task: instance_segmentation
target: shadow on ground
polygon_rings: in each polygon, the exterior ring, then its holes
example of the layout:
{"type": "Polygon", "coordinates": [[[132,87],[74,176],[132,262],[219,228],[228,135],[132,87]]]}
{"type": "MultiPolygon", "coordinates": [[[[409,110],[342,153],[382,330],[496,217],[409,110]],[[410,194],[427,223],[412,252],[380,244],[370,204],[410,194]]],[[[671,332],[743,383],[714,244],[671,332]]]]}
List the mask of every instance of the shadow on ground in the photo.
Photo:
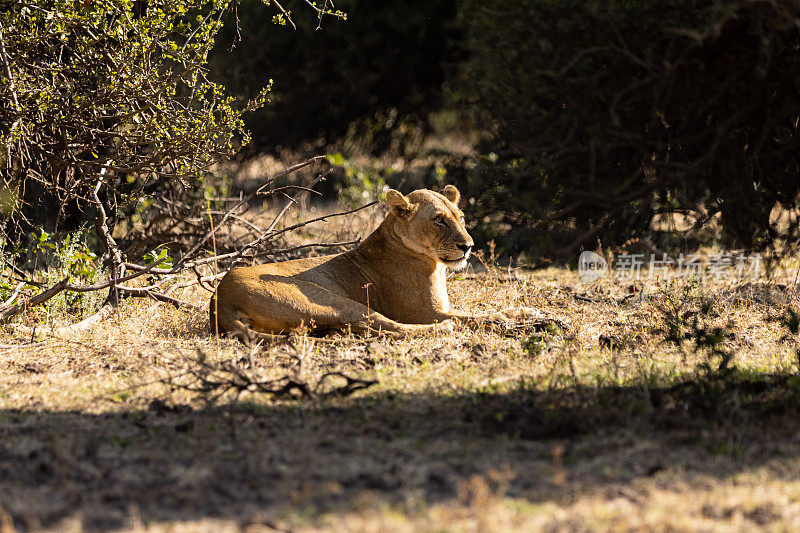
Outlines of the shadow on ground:
{"type": "Polygon", "coordinates": [[[97,415],[13,410],[0,411],[0,503],[20,530],[57,526],[63,520],[77,516],[87,530],[129,527],[133,516],[145,523],[222,517],[242,524],[311,521],[322,514],[388,507],[412,514],[427,505],[450,501],[469,506],[476,475],[496,495],[532,502],[567,502],[586,492],[612,493],[640,479],[662,476],[666,484],[675,475],[722,479],[744,471],[765,468],[780,476],[790,475],[800,456],[798,381],[794,376],[734,376],[722,381],[699,379],[668,388],[654,388],[639,384],[629,387],[567,388],[544,392],[522,386],[510,392],[477,392],[469,394],[386,394],[318,402],[304,400],[268,405],[241,403],[231,407],[199,410],[155,401],[145,410],[97,415]]]}

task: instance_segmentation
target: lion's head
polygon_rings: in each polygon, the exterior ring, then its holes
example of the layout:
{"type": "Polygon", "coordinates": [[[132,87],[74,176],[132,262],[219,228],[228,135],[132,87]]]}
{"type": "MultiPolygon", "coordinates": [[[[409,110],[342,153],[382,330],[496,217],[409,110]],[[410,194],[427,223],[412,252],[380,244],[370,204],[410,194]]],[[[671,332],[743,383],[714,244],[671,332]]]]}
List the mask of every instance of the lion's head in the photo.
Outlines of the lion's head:
{"type": "Polygon", "coordinates": [[[416,190],[405,196],[392,188],[386,195],[386,202],[398,223],[394,225],[397,235],[408,248],[452,269],[460,269],[465,267],[474,243],[465,227],[463,214],[458,207],[460,193],[453,185],[446,185],[441,194],[426,189],[416,190]]]}

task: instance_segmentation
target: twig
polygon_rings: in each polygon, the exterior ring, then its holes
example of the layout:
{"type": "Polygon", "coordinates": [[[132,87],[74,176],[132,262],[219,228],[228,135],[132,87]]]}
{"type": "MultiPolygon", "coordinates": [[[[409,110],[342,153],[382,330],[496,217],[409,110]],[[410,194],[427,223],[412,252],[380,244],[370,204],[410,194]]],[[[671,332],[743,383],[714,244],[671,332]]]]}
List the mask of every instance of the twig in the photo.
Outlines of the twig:
{"type": "Polygon", "coordinates": [[[288,185],[265,191],[258,190],[257,193],[260,196],[270,195],[287,190],[299,190],[315,194],[320,196],[323,194],[311,188],[295,185],[288,185]]]}
{"type": "Polygon", "coordinates": [[[312,223],[340,216],[348,215],[372,206],[378,203],[376,200],[356,208],[346,211],[325,215],[299,223],[282,229],[273,233],[269,236],[273,237],[292,230],[300,228],[312,223]]]}
{"type": "Polygon", "coordinates": [[[279,172],[272,177],[268,182],[257,189],[255,193],[257,194],[263,191],[264,187],[278,179],[284,176],[294,172],[303,168],[317,161],[324,159],[325,156],[319,155],[321,156],[315,156],[305,161],[289,167],[279,172]]]}
{"type": "Polygon", "coordinates": [[[147,297],[157,301],[168,303],[176,307],[176,308],[187,307],[195,309],[204,309],[204,308],[195,304],[171,297],[164,294],[145,289],[126,287],[120,287],[116,287],[127,296],[138,297],[147,297]]]}
{"type": "Polygon", "coordinates": [[[291,18],[290,13],[285,10],[277,0],[273,0],[273,3],[277,6],[284,16],[288,22],[289,22],[293,29],[297,30],[296,26],[291,18]]]}
{"type": "Polygon", "coordinates": [[[25,281],[30,284],[35,285],[38,283],[33,281],[32,281],[29,275],[11,262],[10,260],[4,259],[3,262],[12,269],[12,271],[23,278],[23,279],[19,281],[25,281]]]}
{"type": "Polygon", "coordinates": [[[26,309],[40,304],[45,302],[63,291],[65,287],[69,284],[69,278],[67,277],[44,291],[18,304],[13,305],[4,309],[0,310],[0,324],[7,322],[12,317],[26,309]]]}
{"type": "MultiPolygon", "coordinates": [[[[298,194],[293,197],[289,197],[288,202],[284,206],[282,210],[278,213],[262,236],[262,238],[266,237],[271,232],[288,209],[292,203],[296,203],[298,194]]],[[[329,169],[323,174],[319,175],[311,185],[311,187],[315,186],[318,183],[326,178],[334,169],[329,169]]]]}
{"type": "Polygon", "coordinates": [[[186,269],[207,264],[216,261],[227,259],[239,255],[238,251],[213,256],[198,260],[189,262],[185,262],[182,266],[177,266],[170,269],[163,269],[155,268],[151,269],[152,265],[144,266],[126,262],[125,267],[131,270],[151,270],[154,275],[155,274],[176,274],[181,272],[186,269]]]}
{"type": "Polygon", "coordinates": [[[23,287],[27,284],[23,281],[18,283],[10,296],[0,307],[1,308],[11,305],[18,295],[23,287]]]}
{"type": "Polygon", "coordinates": [[[46,290],[18,304],[7,307],[0,310],[0,324],[4,323],[26,309],[43,303],[56,296],[64,291],[75,292],[93,292],[109,288],[114,288],[117,283],[135,278],[148,273],[150,269],[160,264],[160,261],[149,266],[145,269],[123,277],[116,280],[108,279],[102,282],[90,285],[74,285],[69,282],[69,277],[65,278],[46,290]]]}
{"type": "MultiPolygon", "coordinates": [[[[348,246],[361,243],[361,238],[355,240],[330,243],[312,243],[294,246],[281,249],[275,249],[268,252],[269,255],[275,255],[281,253],[287,253],[311,247],[335,247],[348,246]]],[[[253,257],[257,257],[263,255],[267,255],[267,253],[263,253],[261,254],[257,254],[253,257]]]]}
{"type": "Polygon", "coordinates": [[[4,41],[2,24],[0,24],[0,55],[8,81],[8,87],[11,94],[14,107],[17,117],[11,126],[8,137],[8,143],[6,147],[7,155],[6,163],[10,168],[11,164],[11,146],[13,143],[13,137],[15,132],[21,121],[21,111],[16,92],[14,80],[11,73],[10,64],[7,54],[4,41]]]}
{"type": "MultiPolygon", "coordinates": [[[[194,261],[184,263],[181,267],[174,267],[170,269],[152,268],[153,265],[144,266],[128,262],[124,263],[128,270],[141,271],[146,270],[157,275],[172,275],[180,273],[185,270],[215,262],[232,259],[233,260],[243,257],[252,258],[263,257],[280,253],[286,253],[306,248],[315,247],[331,247],[346,246],[360,243],[360,238],[352,241],[346,241],[330,243],[309,243],[281,249],[277,249],[245,255],[242,251],[238,251],[215,255],[194,261]]],[[[341,215],[337,213],[320,218],[308,221],[309,223],[326,218],[341,215]]],[[[356,209],[355,211],[368,207],[374,204],[368,204],[356,209]]]]}
{"type": "Polygon", "coordinates": [[[272,183],[279,178],[301,169],[323,158],[325,156],[315,156],[301,163],[292,166],[279,172],[255,191],[251,193],[226,211],[221,220],[215,224],[213,228],[180,259],[176,264],[176,268],[180,266],[203,246],[219,229],[233,213],[237,209],[246,204],[262,192],[263,188],[272,183]]]}

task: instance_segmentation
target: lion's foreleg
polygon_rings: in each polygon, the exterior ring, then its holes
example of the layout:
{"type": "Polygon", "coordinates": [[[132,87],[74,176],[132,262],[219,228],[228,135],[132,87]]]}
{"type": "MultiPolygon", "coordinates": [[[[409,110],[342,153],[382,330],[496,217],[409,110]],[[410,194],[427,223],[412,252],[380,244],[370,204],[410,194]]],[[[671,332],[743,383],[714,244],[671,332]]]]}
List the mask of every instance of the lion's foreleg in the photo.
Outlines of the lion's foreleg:
{"type": "Polygon", "coordinates": [[[454,331],[453,322],[446,318],[434,324],[406,324],[395,321],[379,313],[372,312],[362,320],[355,322],[358,326],[372,332],[383,332],[388,333],[392,336],[397,337],[430,333],[448,333],[454,331]]]}
{"type": "Polygon", "coordinates": [[[482,324],[500,321],[521,320],[544,317],[538,309],[523,307],[519,308],[507,308],[501,311],[478,314],[464,312],[456,310],[452,310],[448,313],[441,313],[441,320],[446,320],[448,319],[459,322],[478,326],[482,324]]]}

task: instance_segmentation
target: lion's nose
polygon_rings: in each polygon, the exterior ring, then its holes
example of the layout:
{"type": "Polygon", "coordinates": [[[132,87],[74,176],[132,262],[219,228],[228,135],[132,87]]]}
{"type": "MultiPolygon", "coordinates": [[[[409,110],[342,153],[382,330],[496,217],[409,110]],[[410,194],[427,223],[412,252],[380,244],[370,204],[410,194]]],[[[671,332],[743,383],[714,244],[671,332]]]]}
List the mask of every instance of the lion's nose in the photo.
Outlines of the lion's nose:
{"type": "Polygon", "coordinates": [[[465,254],[469,253],[472,247],[472,244],[460,244],[456,247],[460,250],[465,254]]]}

